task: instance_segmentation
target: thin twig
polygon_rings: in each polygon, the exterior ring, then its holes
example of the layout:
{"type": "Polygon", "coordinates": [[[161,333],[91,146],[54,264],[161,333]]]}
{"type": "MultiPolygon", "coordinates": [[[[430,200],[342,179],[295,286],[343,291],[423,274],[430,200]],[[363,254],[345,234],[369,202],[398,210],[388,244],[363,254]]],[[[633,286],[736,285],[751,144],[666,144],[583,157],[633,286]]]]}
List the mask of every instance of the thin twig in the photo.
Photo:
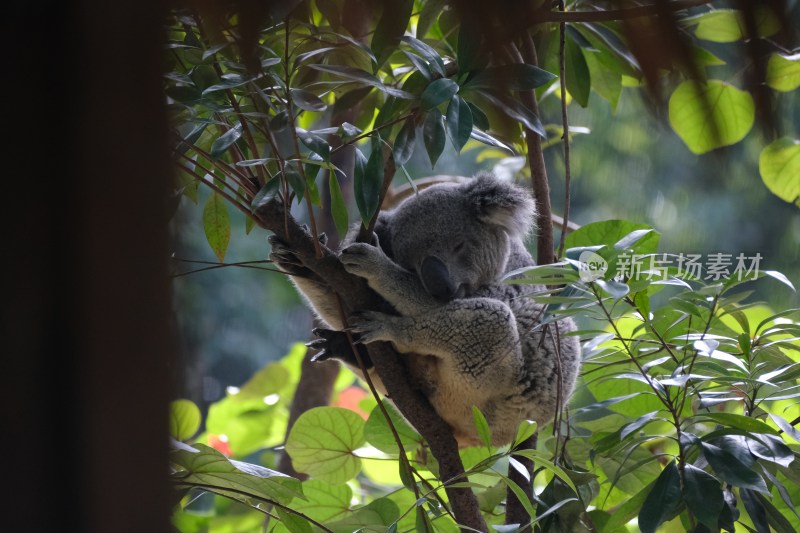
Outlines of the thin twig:
{"type": "MultiPolygon", "coordinates": [[[[558,251],[558,258],[563,257],[565,246],[565,241],[568,230],[571,197],[571,168],[570,155],[569,124],[567,106],[567,101],[565,57],[566,27],[566,22],[561,22],[559,26],[559,70],[561,102],[563,154],[565,165],[565,193],[563,213],[563,220],[558,251]]],[[[562,13],[565,9],[563,0],[559,0],[559,9],[562,13]]]]}

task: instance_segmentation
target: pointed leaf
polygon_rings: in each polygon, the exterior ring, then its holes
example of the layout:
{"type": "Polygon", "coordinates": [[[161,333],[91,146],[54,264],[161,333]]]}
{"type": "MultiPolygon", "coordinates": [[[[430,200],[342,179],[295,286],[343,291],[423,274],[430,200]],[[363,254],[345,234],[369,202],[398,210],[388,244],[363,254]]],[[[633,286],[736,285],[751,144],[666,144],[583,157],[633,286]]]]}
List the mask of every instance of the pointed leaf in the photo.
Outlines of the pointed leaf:
{"type": "Polygon", "coordinates": [[[226,152],[228,148],[234,144],[241,136],[241,125],[236,125],[235,127],[230,129],[214,141],[211,147],[210,154],[212,159],[216,160],[226,152]]]}
{"type": "Polygon", "coordinates": [[[702,154],[717,148],[734,144],[744,138],[753,126],[755,115],[753,100],[750,94],[720,80],[710,80],[704,84],[689,80],[682,83],[676,88],[669,100],[669,119],[671,126],[692,152],[696,154],[702,154]]]}
{"type": "MultiPolygon", "coordinates": [[[[365,424],[364,434],[367,441],[376,448],[386,453],[395,454],[399,453],[399,448],[380,408],[376,406],[371,412],[365,424]]],[[[385,402],[384,404],[390,419],[400,438],[401,443],[408,452],[423,443],[422,438],[397,411],[392,404],[385,402]]]]}
{"type": "Polygon", "coordinates": [[[377,135],[372,142],[372,149],[369,159],[364,158],[360,151],[356,150],[356,162],[354,176],[354,195],[359,212],[365,225],[369,222],[378,207],[380,192],[383,180],[384,166],[381,140],[377,135]]]}
{"type": "Polygon", "coordinates": [[[684,499],[690,512],[702,523],[714,531],[717,527],[718,519],[724,505],[724,500],[720,482],[713,476],[694,466],[687,464],[684,468],[684,499]]]}
{"type": "Polygon", "coordinates": [[[203,210],[203,224],[206,237],[209,244],[220,262],[224,261],[225,256],[230,238],[231,228],[225,199],[217,193],[213,193],[208,199],[203,210]]]}
{"type": "Polygon", "coordinates": [[[473,128],[472,114],[469,107],[464,99],[455,94],[451,99],[446,115],[446,120],[447,130],[456,149],[460,152],[463,147],[469,139],[473,128]]]}
{"type": "Polygon", "coordinates": [[[565,44],[565,82],[570,95],[583,107],[587,107],[591,88],[591,81],[589,69],[580,46],[573,39],[569,38],[565,44]]]}
{"type": "Polygon", "coordinates": [[[446,141],[446,134],[442,114],[436,109],[431,109],[427,114],[423,127],[423,140],[431,163],[431,167],[433,168],[444,149],[446,141]]]}
{"type": "Polygon", "coordinates": [[[321,137],[317,135],[300,128],[296,128],[297,135],[303,144],[315,153],[322,157],[323,160],[328,161],[330,158],[331,149],[329,144],[321,137]]]}
{"type": "Polygon", "coordinates": [[[349,221],[346,203],[342,194],[338,178],[332,173],[329,177],[329,185],[331,208],[331,212],[337,232],[341,238],[344,238],[348,230],[349,221]]]}
{"type": "Polygon", "coordinates": [[[472,406],[473,422],[477,431],[478,435],[483,443],[487,448],[491,448],[491,432],[487,421],[484,415],[476,406],[472,406]]]}
{"type": "Polygon", "coordinates": [[[382,3],[383,8],[383,12],[374,33],[370,46],[377,60],[377,67],[380,68],[399,44],[408,25],[414,3],[413,0],[393,0],[391,1],[382,3]]]}
{"type": "Polygon", "coordinates": [[[744,464],[732,453],[717,446],[704,442],[700,442],[703,455],[714,470],[723,481],[742,488],[748,488],[769,494],[769,492],[763,479],[753,470],[748,466],[744,464]]]}
{"type": "Polygon", "coordinates": [[[290,92],[292,96],[292,100],[295,105],[301,109],[313,112],[320,112],[325,110],[327,106],[318,96],[308,91],[302,89],[292,88],[290,92]]]}
{"type": "Polygon", "coordinates": [[[421,110],[427,111],[450,99],[458,92],[459,88],[458,84],[454,81],[448,78],[440,78],[430,83],[422,93],[420,100],[421,110]]]}
{"type": "Polygon", "coordinates": [[[361,470],[361,461],[353,452],[364,444],[364,421],[356,412],[336,407],[318,407],[305,412],[297,420],[290,433],[286,443],[286,451],[290,456],[296,470],[307,473],[314,478],[330,483],[342,483],[351,479],[361,470]]]}
{"type": "Polygon", "coordinates": [[[484,68],[480,70],[464,84],[464,88],[475,89],[485,88],[502,90],[525,91],[539,87],[557,78],[555,74],[535,66],[521,63],[484,68]]]}
{"type": "Polygon", "coordinates": [[[640,510],[638,517],[639,527],[642,533],[654,533],[659,525],[675,516],[680,510],[683,504],[680,482],[680,476],[674,460],[666,466],[657,479],[640,510]]]}
{"type": "Polygon", "coordinates": [[[395,162],[398,166],[403,165],[412,157],[415,146],[416,134],[416,126],[415,117],[411,115],[404,123],[395,140],[393,148],[393,154],[395,162]]]}

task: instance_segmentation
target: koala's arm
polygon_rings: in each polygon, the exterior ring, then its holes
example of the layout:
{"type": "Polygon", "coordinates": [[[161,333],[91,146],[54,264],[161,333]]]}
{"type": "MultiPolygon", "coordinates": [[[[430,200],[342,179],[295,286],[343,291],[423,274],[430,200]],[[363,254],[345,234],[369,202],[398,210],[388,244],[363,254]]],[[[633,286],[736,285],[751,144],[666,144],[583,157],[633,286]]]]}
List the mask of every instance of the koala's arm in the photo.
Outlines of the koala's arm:
{"type": "Polygon", "coordinates": [[[341,251],[340,260],[348,272],[366,279],[370,287],[391,304],[400,314],[405,316],[416,315],[436,307],[440,304],[427,292],[416,274],[405,270],[390,259],[381,248],[363,243],[354,243],[347,246],[341,251]]]}
{"type": "MultiPolygon", "coordinates": [[[[456,300],[412,316],[392,316],[377,312],[363,312],[351,316],[351,325],[354,331],[360,334],[360,342],[388,341],[393,343],[400,352],[429,354],[440,358],[453,366],[453,370],[465,379],[480,382],[487,373],[496,374],[500,371],[508,380],[520,374],[523,362],[520,342],[515,318],[510,308],[502,301],[489,298],[469,298],[456,300]]],[[[504,382],[498,379],[491,382],[498,383],[504,382]]]]}
{"type": "MultiPolygon", "coordinates": [[[[293,283],[307,303],[324,322],[333,329],[342,329],[341,313],[335,292],[328,284],[311,270],[303,265],[302,262],[285,242],[273,234],[269,239],[272,249],[270,253],[270,258],[274,265],[282,271],[290,275],[293,283]]],[[[325,239],[323,235],[320,240],[325,245],[325,239]]]]}

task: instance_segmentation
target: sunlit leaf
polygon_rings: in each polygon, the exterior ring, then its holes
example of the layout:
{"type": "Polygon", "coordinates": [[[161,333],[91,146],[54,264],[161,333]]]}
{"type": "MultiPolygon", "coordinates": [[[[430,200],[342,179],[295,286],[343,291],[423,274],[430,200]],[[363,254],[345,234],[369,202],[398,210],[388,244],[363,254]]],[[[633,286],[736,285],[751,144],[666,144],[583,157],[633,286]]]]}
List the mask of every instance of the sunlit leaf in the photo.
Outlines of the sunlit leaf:
{"type": "Polygon", "coordinates": [[[201,414],[199,409],[195,403],[186,399],[180,399],[171,402],[170,407],[169,433],[172,438],[181,441],[187,440],[196,434],[200,427],[201,419],[201,414]]]}
{"type": "Polygon", "coordinates": [[[772,88],[779,91],[786,92],[792,91],[800,86],[800,54],[788,55],[773,54],[770,57],[767,64],[766,81],[767,85],[772,88]]]}
{"type": "Polygon", "coordinates": [[[204,207],[203,214],[203,225],[207,241],[220,262],[224,261],[225,256],[230,239],[231,229],[227,208],[227,204],[224,198],[215,192],[208,199],[204,207]]]}
{"type": "Polygon", "coordinates": [[[476,429],[478,435],[482,442],[487,448],[491,448],[491,431],[484,415],[476,406],[472,406],[473,419],[473,423],[476,429]]]}
{"type": "MultiPolygon", "coordinates": [[[[737,41],[747,36],[747,26],[742,13],[738,10],[728,9],[715,9],[695,16],[684,19],[684,23],[688,25],[696,24],[695,34],[698,39],[721,43],[728,43],[737,41]]],[[[763,37],[775,34],[780,30],[781,24],[770,9],[755,9],[757,36],[763,37]]]]}
{"type": "Polygon", "coordinates": [[[759,171],[762,179],[769,190],[777,196],[786,201],[800,206],[800,140],[784,137],[771,143],[762,150],[759,159],[759,171]]]}
{"type": "Polygon", "coordinates": [[[704,84],[689,80],[682,83],[676,88],[669,100],[669,119],[671,126],[692,152],[696,154],[702,154],[717,148],[733,144],[744,138],[753,126],[755,115],[753,100],[750,94],[720,80],[710,80],[704,84]]]}
{"type": "MultiPolygon", "coordinates": [[[[376,406],[370,414],[365,424],[364,433],[366,440],[376,448],[386,453],[391,453],[395,454],[399,452],[399,448],[380,408],[376,406]]],[[[422,438],[397,411],[389,402],[383,402],[390,419],[400,438],[401,443],[407,452],[411,451],[421,444],[422,438]]]]}
{"type": "Polygon", "coordinates": [[[182,469],[173,475],[173,481],[179,485],[197,486],[222,491],[231,491],[230,496],[235,498],[237,493],[240,499],[250,497],[271,501],[287,503],[293,499],[303,497],[301,485],[298,480],[258,465],[228,459],[212,448],[199,444],[191,446],[180,443],[173,443],[173,449],[170,454],[170,461],[182,469]]]}
{"type": "Polygon", "coordinates": [[[364,421],[357,413],[346,409],[334,407],[318,407],[305,412],[297,420],[290,433],[286,443],[286,449],[296,470],[306,473],[314,478],[331,483],[341,483],[353,478],[361,470],[361,460],[352,453],[364,444],[364,421]]]}

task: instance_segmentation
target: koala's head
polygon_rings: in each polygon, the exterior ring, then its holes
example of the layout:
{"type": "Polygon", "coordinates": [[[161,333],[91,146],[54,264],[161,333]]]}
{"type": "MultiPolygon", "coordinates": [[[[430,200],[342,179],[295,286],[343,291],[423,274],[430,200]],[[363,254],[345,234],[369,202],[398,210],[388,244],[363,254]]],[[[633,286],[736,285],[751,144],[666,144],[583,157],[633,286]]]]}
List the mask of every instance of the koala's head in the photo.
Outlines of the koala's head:
{"type": "Polygon", "coordinates": [[[376,229],[382,249],[397,263],[409,271],[416,272],[428,293],[443,302],[470,295],[478,288],[496,282],[506,272],[509,255],[514,244],[521,245],[532,227],[535,214],[534,202],[528,192],[510,183],[500,181],[490,175],[480,175],[474,179],[460,184],[441,184],[430,187],[407,199],[392,211],[381,214],[376,229]]]}

